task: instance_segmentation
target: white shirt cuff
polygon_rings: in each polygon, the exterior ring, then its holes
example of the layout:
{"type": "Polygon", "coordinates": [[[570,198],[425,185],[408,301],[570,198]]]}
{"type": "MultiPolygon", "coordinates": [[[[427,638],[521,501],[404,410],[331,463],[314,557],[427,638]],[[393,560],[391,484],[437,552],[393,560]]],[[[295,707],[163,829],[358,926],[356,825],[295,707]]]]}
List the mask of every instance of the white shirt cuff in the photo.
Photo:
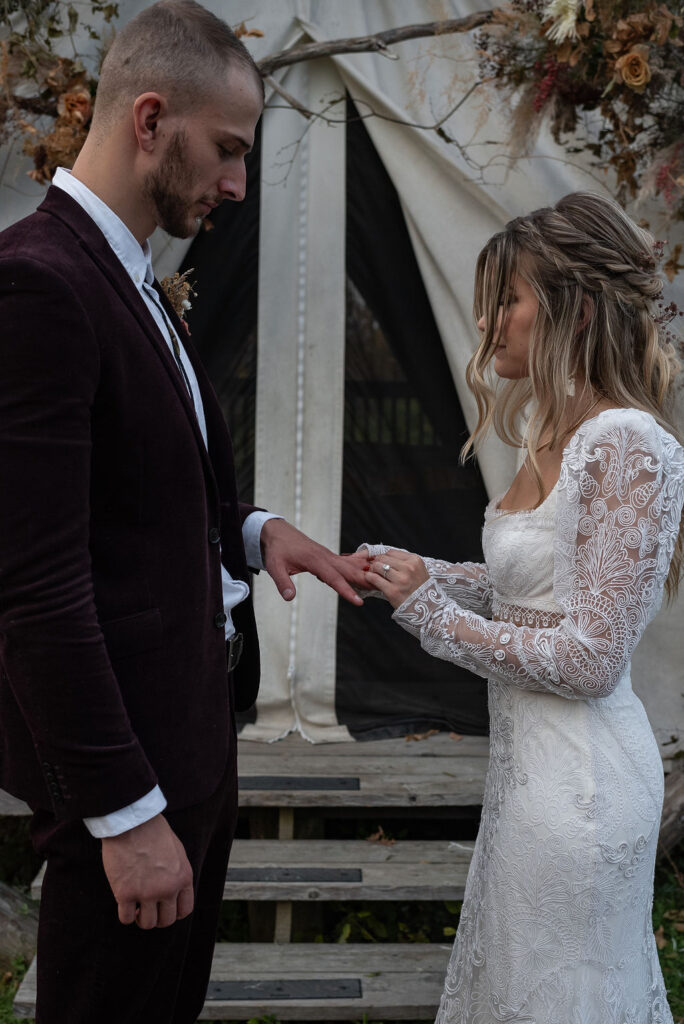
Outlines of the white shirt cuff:
{"type": "Polygon", "coordinates": [[[247,564],[252,569],[260,570],[264,568],[261,555],[260,536],[264,523],[271,519],[281,519],[285,517],[262,511],[256,511],[247,516],[242,528],[247,564]]]}
{"type": "Polygon", "coordinates": [[[129,830],[151,819],[165,809],[167,802],[158,785],[147,794],[128,806],[104,816],[90,817],[84,819],[84,824],[94,838],[111,838],[129,830]]]}

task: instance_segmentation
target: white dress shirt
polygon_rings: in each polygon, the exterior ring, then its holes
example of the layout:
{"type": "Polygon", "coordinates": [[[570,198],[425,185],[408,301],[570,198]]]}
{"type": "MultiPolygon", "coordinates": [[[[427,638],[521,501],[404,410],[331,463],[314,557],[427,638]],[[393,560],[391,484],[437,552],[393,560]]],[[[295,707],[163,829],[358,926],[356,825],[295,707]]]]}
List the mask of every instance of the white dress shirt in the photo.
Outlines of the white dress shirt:
{"type": "MultiPolygon", "coordinates": [[[[173,355],[172,332],[175,336],[203,440],[207,446],[207,430],[202,400],[197,379],[181,339],[174,330],[153,285],[154,277],[151,260],[151,250],[148,240],[141,246],[121,219],[94,193],[64,168],[58,168],[51,183],[69,194],[96,223],[136,287],[173,355]]],[[[158,785],[153,790],[129,806],[107,815],[83,819],[87,828],[96,839],[115,836],[152,818],[166,807],[166,801],[158,785]]],[[[255,569],[263,569],[260,546],[260,535],[263,524],[269,519],[278,517],[266,512],[254,512],[247,517],[243,525],[243,537],[248,565],[255,569]]],[[[230,610],[248,597],[249,585],[241,580],[234,580],[222,564],[221,568],[224,610],[227,617],[225,628],[226,640],[235,633],[230,610]]]]}

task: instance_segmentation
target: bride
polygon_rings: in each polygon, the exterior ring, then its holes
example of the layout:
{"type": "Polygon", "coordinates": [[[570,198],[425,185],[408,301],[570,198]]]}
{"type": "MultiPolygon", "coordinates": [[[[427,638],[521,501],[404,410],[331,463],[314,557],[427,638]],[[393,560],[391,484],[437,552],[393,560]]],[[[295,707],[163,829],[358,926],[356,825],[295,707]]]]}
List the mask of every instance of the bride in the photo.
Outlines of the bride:
{"type": "Polygon", "coordinates": [[[633,224],[616,203],[591,193],[576,193],[547,208],[513,220],[487,243],[476,263],[475,311],[482,339],[466,373],[480,411],[467,452],[493,427],[504,440],[523,447],[524,463],[507,492],[487,507],[483,532],[484,564],[452,564],[380,545],[363,545],[354,559],[366,561],[367,583],[394,606],[393,618],[432,655],[458,664],[488,679],[491,749],[481,822],[437,1023],[446,1024],[672,1024],[651,925],[654,865],[663,793],[662,762],[643,707],[630,686],[630,658],[646,626],[659,609],[664,591],[675,596],[682,562],[681,512],[684,499],[684,455],[670,417],[677,360],[653,305],[661,290],[650,236],[633,224]],[[518,430],[522,411],[530,413],[523,438],[518,430]],[[487,381],[491,366],[503,384],[487,381]]]}

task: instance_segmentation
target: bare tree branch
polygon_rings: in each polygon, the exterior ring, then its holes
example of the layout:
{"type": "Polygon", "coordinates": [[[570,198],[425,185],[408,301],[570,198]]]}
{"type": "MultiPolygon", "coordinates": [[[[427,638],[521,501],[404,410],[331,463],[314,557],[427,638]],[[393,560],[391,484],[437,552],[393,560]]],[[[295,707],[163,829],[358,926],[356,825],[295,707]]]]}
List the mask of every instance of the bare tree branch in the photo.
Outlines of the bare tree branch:
{"type": "Polygon", "coordinates": [[[494,10],[485,10],[471,14],[462,18],[403,26],[373,35],[326,41],[294,46],[265,58],[257,64],[263,77],[271,75],[277,68],[301,62],[344,53],[371,52],[379,52],[386,56],[395,56],[386,52],[389,46],[409,39],[467,32],[491,21],[494,16],[494,10]]]}

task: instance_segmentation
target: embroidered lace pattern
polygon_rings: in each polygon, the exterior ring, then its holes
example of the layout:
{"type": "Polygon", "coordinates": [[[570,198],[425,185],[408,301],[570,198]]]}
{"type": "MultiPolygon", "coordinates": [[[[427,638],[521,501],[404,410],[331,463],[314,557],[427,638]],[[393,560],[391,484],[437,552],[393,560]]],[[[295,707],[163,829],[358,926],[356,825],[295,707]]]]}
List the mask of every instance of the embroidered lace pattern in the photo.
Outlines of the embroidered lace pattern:
{"type": "Polygon", "coordinates": [[[486,564],[457,566],[426,558],[430,578],[393,614],[397,622],[418,638],[427,652],[489,678],[490,754],[480,830],[468,879],[462,913],[437,1022],[447,1024],[672,1024],[650,922],[653,874],[662,798],[662,762],[642,705],[630,687],[630,658],[647,624],[659,609],[684,502],[684,450],[649,415],[635,410],[607,410],[582,425],[565,450],[558,485],[540,508],[524,513],[501,513],[493,503],[487,511],[483,540],[486,564]]]}

